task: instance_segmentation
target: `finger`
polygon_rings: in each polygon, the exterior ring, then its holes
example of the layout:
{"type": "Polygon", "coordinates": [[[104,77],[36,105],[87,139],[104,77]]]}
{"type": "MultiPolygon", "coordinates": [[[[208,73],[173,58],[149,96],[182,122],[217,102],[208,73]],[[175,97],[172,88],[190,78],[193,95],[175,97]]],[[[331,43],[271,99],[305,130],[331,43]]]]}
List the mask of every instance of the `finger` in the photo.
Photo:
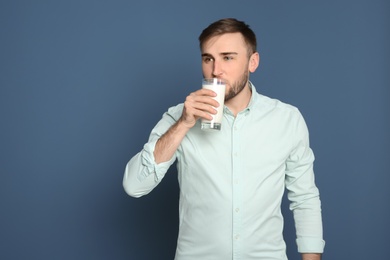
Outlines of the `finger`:
{"type": "Polygon", "coordinates": [[[205,103],[195,102],[190,98],[184,102],[184,117],[189,121],[197,120],[199,117],[204,118],[210,120],[212,119],[212,114],[216,114],[218,112],[217,111],[214,107],[210,105],[205,103]]]}
{"type": "Polygon", "coordinates": [[[219,106],[218,102],[211,98],[205,98],[199,97],[195,98],[191,97],[187,97],[186,101],[184,102],[184,106],[186,110],[194,115],[196,110],[199,110],[214,114],[216,113],[216,111],[215,107],[219,106]]]}
{"type": "Polygon", "coordinates": [[[191,95],[187,96],[186,101],[196,103],[201,103],[209,105],[215,107],[219,107],[219,102],[215,100],[215,99],[209,96],[206,96],[194,94],[189,94],[191,95]]]}
{"type": "Polygon", "coordinates": [[[185,114],[185,118],[189,120],[190,121],[194,120],[198,120],[199,118],[203,118],[208,120],[212,120],[213,119],[212,114],[216,114],[216,110],[214,110],[210,112],[203,110],[196,109],[192,108],[188,109],[187,109],[185,114]]]}
{"type": "Polygon", "coordinates": [[[204,88],[200,89],[194,92],[193,94],[200,96],[205,96],[216,97],[217,95],[217,93],[212,90],[208,89],[202,89],[204,88]]]}

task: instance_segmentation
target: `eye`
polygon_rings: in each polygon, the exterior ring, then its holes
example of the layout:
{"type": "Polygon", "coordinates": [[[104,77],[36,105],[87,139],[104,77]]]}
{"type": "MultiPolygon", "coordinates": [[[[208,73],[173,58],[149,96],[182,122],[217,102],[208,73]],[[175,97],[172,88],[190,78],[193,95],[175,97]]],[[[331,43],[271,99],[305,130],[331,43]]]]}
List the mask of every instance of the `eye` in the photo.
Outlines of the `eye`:
{"type": "Polygon", "coordinates": [[[208,63],[214,61],[214,59],[210,57],[205,56],[204,58],[203,56],[203,61],[204,63],[208,63]]]}
{"type": "Polygon", "coordinates": [[[225,56],[222,58],[226,61],[229,61],[235,59],[231,56],[225,56]]]}

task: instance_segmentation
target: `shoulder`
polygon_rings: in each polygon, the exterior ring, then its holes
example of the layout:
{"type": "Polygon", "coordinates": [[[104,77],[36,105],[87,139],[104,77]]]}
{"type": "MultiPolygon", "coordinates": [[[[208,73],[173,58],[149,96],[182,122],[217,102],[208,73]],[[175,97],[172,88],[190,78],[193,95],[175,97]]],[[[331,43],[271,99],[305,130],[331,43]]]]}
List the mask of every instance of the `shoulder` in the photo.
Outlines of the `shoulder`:
{"type": "Polygon", "coordinates": [[[292,114],[300,115],[298,108],[290,104],[284,102],[278,99],[269,97],[258,92],[255,86],[251,83],[251,87],[254,95],[252,97],[252,107],[256,112],[256,114],[260,114],[261,115],[271,113],[272,115],[272,112],[280,114],[289,114],[294,115],[292,114]]]}
{"type": "Polygon", "coordinates": [[[299,110],[296,106],[286,103],[278,99],[273,98],[257,93],[256,92],[257,97],[256,102],[256,107],[255,105],[256,110],[263,112],[276,113],[276,114],[292,116],[299,117],[301,117],[301,114],[299,110]]]}
{"type": "Polygon", "coordinates": [[[299,109],[295,106],[281,101],[277,99],[258,94],[256,105],[256,112],[254,113],[256,118],[257,119],[267,123],[267,125],[274,128],[283,129],[287,133],[291,133],[293,137],[306,136],[308,131],[305,120],[299,109]]]}

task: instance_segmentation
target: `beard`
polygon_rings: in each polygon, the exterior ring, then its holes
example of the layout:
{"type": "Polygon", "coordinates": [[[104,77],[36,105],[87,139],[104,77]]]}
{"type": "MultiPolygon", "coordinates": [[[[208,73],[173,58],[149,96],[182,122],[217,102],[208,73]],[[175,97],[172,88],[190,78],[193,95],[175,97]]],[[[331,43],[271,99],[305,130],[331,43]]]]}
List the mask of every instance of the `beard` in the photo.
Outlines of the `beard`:
{"type": "Polygon", "coordinates": [[[245,87],[249,79],[249,72],[247,71],[244,73],[243,73],[241,77],[236,81],[232,84],[229,90],[225,95],[225,102],[237,96],[245,87]]]}

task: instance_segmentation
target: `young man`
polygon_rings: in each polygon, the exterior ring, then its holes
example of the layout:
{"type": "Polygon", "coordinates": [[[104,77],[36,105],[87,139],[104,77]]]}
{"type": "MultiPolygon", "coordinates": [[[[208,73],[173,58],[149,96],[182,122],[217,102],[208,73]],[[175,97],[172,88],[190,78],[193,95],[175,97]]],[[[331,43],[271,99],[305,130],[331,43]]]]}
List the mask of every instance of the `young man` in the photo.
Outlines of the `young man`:
{"type": "Polygon", "coordinates": [[[308,131],[300,112],[294,107],[259,94],[249,79],[249,74],[255,72],[260,62],[259,54],[256,50],[256,36],[247,24],[235,19],[222,19],[212,24],[203,31],[199,38],[202,58],[202,69],[204,78],[220,78],[227,81],[223,120],[221,131],[205,132],[200,129],[200,118],[211,119],[219,104],[213,99],[215,92],[205,89],[200,89],[190,94],[183,103],[169,109],[151,132],[149,140],[141,151],[128,162],[124,176],[123,185],[129,195],[139,197],[148,193],[159,184],[170,166],[177,160],[180,190],[179,215],[179,233],[175,260],[222,259],[246,259],[283,260],[287,259],[283,234],[283,220],[280,208],[283,194],[286,187],[296,223],[298,251],[302,253],[302,259],[319,260],[323,251],[321,210],[319,193],[314,181],[313,165],[314,157],[309,145],[308,131]]]}

